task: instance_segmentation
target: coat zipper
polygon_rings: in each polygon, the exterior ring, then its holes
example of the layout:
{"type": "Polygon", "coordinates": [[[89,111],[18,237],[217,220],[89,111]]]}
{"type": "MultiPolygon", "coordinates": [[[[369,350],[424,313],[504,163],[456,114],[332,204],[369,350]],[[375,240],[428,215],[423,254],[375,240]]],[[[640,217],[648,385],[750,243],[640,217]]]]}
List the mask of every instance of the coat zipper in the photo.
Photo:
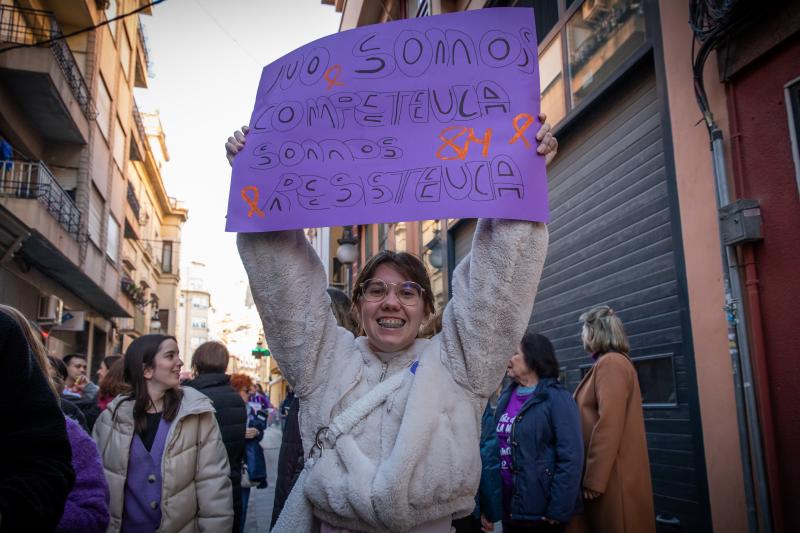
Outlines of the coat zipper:
{"type": "Polygon", "coordinates": [[[388,363],[383,363],[383,369],[381,375],[379,379],[379,382],[382,382],[384,379],[386,375],[388,368],[388,363]]]}

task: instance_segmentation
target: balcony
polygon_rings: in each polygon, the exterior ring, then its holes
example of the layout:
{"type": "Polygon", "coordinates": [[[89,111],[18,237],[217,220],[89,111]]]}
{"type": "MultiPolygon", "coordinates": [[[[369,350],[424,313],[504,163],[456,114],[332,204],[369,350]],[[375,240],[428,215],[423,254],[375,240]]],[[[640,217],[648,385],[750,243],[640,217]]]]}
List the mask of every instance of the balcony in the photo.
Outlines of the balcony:
{"type": "Polygon", "coordinates": [[[70,49],[65,40],[57,38],[63,35],[54,15],[50,12],[0,4],[0,48],[6,50],[0,57],[0,82],[11,95],[24,115],[44,138],[56,141],[83,144],[88,140],[88,122],[94,119],[97,115],[89,88],[70,49]],[[58,39],[48,44],[51,39],[58,39]]]}
{"type": "Polygon", "coordinates": [[[0,163],[0,196],[23,199],[34,199],[39,201],[53,218],[76,240],[80,240],[81,213],[71,197],[60,185],[46,166],[41,162],[6,161],[0,163]]]}
{"type": "Polygon", "coordinates": [[[129,180],[127,187],[127,202],[131,209],[138,223],[140,214],[140,204],[135,192],[129,180]]]}

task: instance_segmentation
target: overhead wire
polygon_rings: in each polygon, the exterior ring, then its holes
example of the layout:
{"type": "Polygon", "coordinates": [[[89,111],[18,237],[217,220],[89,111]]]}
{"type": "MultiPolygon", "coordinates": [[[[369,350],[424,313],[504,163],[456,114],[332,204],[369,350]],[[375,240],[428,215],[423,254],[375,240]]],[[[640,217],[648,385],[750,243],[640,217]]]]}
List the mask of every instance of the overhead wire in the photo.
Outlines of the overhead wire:
{"type": "Polygon", "coordinates": [[[0,49],[0,54],[16,49],[24,48],[37,47],[43,46],[78,35],[95,30],[111,23],[125,18],[150,8],[165,1],[166,0],[153,0],[147,4],[123,14],[117,16],[103,21],[95,25],[80,29],[70,33],[57,36],[40,42],[34,43],[17,44],[6,48],[0,49]]]}
{"type": "Polygon", "coordinates": [[[228,38],[257,66],[262,66],[262,64],[230,33],[208,9],[198,0],[194,0],[195,2],[201,9],[228,38]]]}

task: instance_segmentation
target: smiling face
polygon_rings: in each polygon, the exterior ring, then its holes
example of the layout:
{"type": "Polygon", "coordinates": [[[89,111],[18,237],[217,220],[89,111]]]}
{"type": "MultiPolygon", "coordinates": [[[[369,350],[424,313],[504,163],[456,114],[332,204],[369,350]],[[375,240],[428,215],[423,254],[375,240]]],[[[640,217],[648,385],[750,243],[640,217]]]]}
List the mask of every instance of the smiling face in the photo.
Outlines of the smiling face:
{"type": "MultiPolygon", "coordinates": [[[[383,352],[399,352],[411,346],[418,335],[421,323],[428,317],[423,298],[419,298],[417,303],[412,306],[403,305],[398,298],[394,289],[390,288],[385,298],[376,302],[368,301],[362,297],[358,303],[362,326],[366,334],[370,346],[374,351],[383,352]]],[[[375,271],[373,278],[380,279],[389,284],[395,283],[400,284],[408,280],[407,276],[388,264],[381,264],[375,271]]]]}
{"type": "Polygon", "coordinates": [[[148,387],[153,387],[162,390],[166,390],[180,386],[180,374],[183,363],[179,356],[179,349],[175,340],[171,339],[166,339],[161,343],[157,352],[152,362],[152,366],[144,365],[143,373],[145,381],[148,383],[148,387]]]}

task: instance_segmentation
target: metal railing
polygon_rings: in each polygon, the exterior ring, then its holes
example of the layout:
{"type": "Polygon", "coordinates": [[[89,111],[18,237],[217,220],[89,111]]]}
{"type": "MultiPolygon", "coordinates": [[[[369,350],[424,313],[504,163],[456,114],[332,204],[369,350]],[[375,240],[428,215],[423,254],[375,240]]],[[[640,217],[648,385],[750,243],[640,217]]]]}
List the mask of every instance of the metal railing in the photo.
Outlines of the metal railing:
{"type": "Polygon", "coordinates": [[[134,99],[133,104],[133,108],[132,112],[135,124],[140,136],[141,141],[146,147],[147,141],[146,133],[141,114],[139,108],[134,99]]]}
{"type": "Polygon", "coordinates": [[[153,69],[150,57],[149,41],[145,32],[144,28],[142,24],[141,18],[139,18],[138,25],[138,30],[137,32],[144,59],[145,63],[145,67],[147,72],[147,76],[151,78],[153,77],[153,69]]]}
{"type": "Polygon", "coordinates": [[[80,71],[72,52],[64,39],[59,38],[64,36],[52,12],[5,5],[0,5],[0,46],[7,44],[13,44],[31,46],[37,46],[56,38],[49,46],[65,78],[83,113],[87,119],[92,120],[96,119],[97,113],[89,88],[80,71]]]}
{"type": "Polygon", "coordinates": [[[0,196],[7,196],[26,199],[37,199],[59,223],[62,227],[76,239],[80,240],[81,213],[71,197],[60,185],[44,163],[40,162],[8,161],[0,161],[0,196]]]}
{"type": "Polygon", "coordinates": [[[140,215],[140,204],[135,192],[129,180],[127,187],[127,201],[133,212],[138,222],[140,215]]]}

